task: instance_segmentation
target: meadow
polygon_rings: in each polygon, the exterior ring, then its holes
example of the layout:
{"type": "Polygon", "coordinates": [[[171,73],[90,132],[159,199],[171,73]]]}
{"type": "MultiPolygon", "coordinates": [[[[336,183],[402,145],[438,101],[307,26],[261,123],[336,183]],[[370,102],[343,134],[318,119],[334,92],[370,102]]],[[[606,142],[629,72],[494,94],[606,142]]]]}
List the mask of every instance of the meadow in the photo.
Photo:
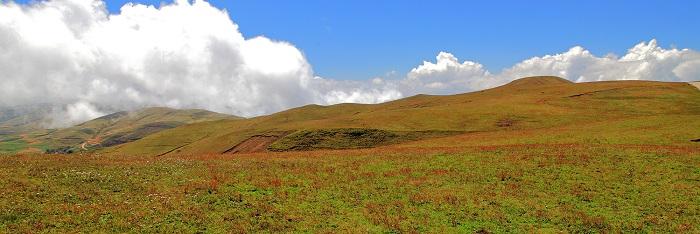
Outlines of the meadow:
{"type": "Polygon", "coordinates": [[[75,230],[94,232],[313,232],[496,232],[678,232],[697,233],[700,228],[700,148],[693,146],[534,144],[498,146],[401,148],[389,146],[371,149],[223,155],[172,155],[160,157],[85,155],[30,155],[1,157],[0,163],[0,209],[0,228],[7,232],[69,232],[75,230]]]}

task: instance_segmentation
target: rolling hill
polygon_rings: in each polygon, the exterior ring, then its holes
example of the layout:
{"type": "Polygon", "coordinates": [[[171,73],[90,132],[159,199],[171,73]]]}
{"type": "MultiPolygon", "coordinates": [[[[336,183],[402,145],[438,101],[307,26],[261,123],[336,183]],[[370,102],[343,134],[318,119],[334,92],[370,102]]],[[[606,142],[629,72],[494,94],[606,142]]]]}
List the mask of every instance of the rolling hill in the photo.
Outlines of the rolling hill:
{"type": "Polygon", "coordinates": [[[53,106],[48,104],[40,104],[36,105],[29,105],[10,107],[0,108],[0,135],[10,135],[43,129],[47,122],[46,117],[51,111],[53,106]]]}
{"type": "Polygon", "coordinates": [[[191,124],[159,132],[130,143],[104,149],[101,153],[114,154],[160,155],[177,153],[184,154],[212,154],[256,151],[249,149],[291,150],[365,148],[421,140],[436,139],[434,145],[441,146],[443,141],[479,140],[472,142],[460,142],[460,146],[485,142],[500,144],[551,142],[570,143],[592,142],[606,144],[641,144],[650,142],[677,145],[695,144],[690,140],[700,138],[700,121],[696,120],[700,113],[700,91],[687,83],[644,81],[618,81],[575,83],[556,77],[530,77],[517,80],[503,86],[471,93],[444,96],[420,95],[381,104],[341,104],[329,106],[309,105],[265,116],[242,120],[226,120],[191,124]]]}
{"type": "Polygon", "coordinates": [[[27,149],[34,148],[33,152],[40,152],[47,148],[48,146],[33,139],[38,136],[44,135],[51,131],[45,127],[50,125],[50,120],[47,118],[51,113],[55,106],[48,104],[37,104],[35,105],[24,105],[9,107],[4,107],[0,108],[0,153],[13,153],[22,151],[27,149]]]}
{"type": "Polygon", "coordinates": [[[95,119],[72,127],[58,130],[41,137],[40,140],[59,147],[65,147],[80,148],[84,150],[97,147],[98,148],[118,145],[137,140],[154,133],[191,123],[229,119],[241,119],[237,117],[198,109],[182,110],[160,107],[153,107],[130,112],[118,112],[95,119]]]}
{"type": "Polygon", "coordinates": [[[27,131],[18,130],[11,135],[7,135],[9,139],[14,139],[14,141],[8,141],[4,144],[19,143],[14,151],[41,151],[46,150],[53,153],[63,153],[107,147],[134,141],[157,132],[191,123],[210,121],[241,119],[237,117],[198,109],[182,110],[160,107],[152,107],[129,112],[124,111],[111,114],[70,127],[56,130],[31,129],[27,131]]]}

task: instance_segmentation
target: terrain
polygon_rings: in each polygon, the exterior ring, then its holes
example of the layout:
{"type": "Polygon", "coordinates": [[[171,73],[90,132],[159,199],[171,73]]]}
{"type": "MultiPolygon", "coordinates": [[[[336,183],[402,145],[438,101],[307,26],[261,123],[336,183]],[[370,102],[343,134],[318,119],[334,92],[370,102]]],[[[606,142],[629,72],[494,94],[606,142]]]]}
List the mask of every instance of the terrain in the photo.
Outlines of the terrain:
{"type": "Polygon", "coordinates": [[[555,77],[531,77],[489,90],[449,96],[420,95],[377,105],[343,104],[328,106],[310,105],[256,118],[199,122],[160,131],[134,141],[108,147],[91,149],[82,154],[57,155],[27,154],[0,157],[0,218],[0,228],[8,232],[68,232],[78,230],[89,232],[338,232],[461,232],[465,233],[542,232],[596,233],[601,232],[653,232],[700,233],[700,130],[700,90],[687,83],[628,81],[574,83],[555,77]]]}
{"type": "MultiPolygon", "coordinates": [[[[338,149],[357,148],[362,146],[349,146],[347,142],[358,142],[350,134],[335,134],[311,145],[307,142],[291,139],[301,134],[321,135],[345,129],[357,129],[391,135],[383,137],[364,137],[376,142],[365,142],[363,147],[369,147],[451,135],[502,135],[488,140],[492,144],[541,143],[611,143],[680,145],[689,144],[692,139],[699,138],[700,121],[695,121],[700,113],[700,91],[687,83],[677,83],[646,81],[622,81],[575,83],[556,77],[532,77],[517,80],[504,86],[478,92],[445,96],[420,95],[381,104],[341,104],[330,106],[310,105],[266,116],[248,119],[193,124],[157,133],[135,142],[106,149],[101,153],[126,155],[201,154],[223,153],[240,143],[252,137],[267,134],[280,135],[280,142],[300,144],[283,146],[290,149],[338,149]],[[549,138],[539,140],[531,138],[509,136],[526,130],[549,133],[549,138]]],[[[485,142],[461,142],[469,145],[482,144],[485,142]]]]}
{"type": "Polygon", "coordinates": [[[6,126],[18,122],[24,124],[15,124],[4,134],[0,136],[4,138],[0,144],[0,152],[12,153],[20,151],[25,152],[32,152],[67,153],[92,150],[131,142],[157,132],[191,123],[229,119],[241,119],[237,117],[203,110],[181,110],[158,107],[152,107],[128,112],[124,111],[111,114],[70,127],[59,129],[42,129],[40,121],[45,121],[43,116],[36,112],[30,112],[30,116],[36,116],[28,119],[25,115],[20,115],[3,123],[6,126]]]}

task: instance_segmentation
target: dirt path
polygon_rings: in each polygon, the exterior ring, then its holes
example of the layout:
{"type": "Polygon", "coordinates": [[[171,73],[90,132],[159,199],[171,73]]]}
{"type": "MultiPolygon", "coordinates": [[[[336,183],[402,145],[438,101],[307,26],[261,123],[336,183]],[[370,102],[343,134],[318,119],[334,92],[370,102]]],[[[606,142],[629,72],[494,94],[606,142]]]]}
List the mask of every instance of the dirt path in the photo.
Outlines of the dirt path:
{"type": "Polygon", "coordinates": [[[87,146],[88,147],[101,144],[101,136],[97,135],[90,139],[88,139],[80,145],[80,148],[83,150],[88,150],[87,146]]]}
{"type": "Polygon", "coordinates": [[[688,83],[694,86],[700,90],[700,81],[696,81],[694,82],[690,82],[688,83]]]}

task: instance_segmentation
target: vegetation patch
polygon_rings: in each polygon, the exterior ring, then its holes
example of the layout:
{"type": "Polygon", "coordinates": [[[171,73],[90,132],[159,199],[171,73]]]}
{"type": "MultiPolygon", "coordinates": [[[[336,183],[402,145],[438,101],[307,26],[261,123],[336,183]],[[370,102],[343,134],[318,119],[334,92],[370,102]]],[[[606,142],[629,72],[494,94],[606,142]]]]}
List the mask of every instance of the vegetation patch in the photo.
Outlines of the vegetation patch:
{"type": "Polygon", "coordinates": [[[27,147],[27,142],[23,140],[15,138],[11,138],[1,141],[0,142],[0,152],[7,153],[11,153],[16,152],[26,147],[27,147]]]}
{"type": "Polygon", "coordinates": [[[73,147],[67,146],[61,146],[63,147],[52,148],[46,149],[45,152],[47,154],[71,154],[77,151],[73,147]]]}
{"type": "Polygon", "coordinates": [[[377,129],[355,128],[340,128],[338,129],[324,129],[300,130],[284,137],[276,141],[269,146],[267,150],[274,151],[299,151],[321,149],[347,149],[368,148],[399,143],[403,142],[435,137],[455,135],[463,132],[460,131],[390,131],[377,129]]]}

